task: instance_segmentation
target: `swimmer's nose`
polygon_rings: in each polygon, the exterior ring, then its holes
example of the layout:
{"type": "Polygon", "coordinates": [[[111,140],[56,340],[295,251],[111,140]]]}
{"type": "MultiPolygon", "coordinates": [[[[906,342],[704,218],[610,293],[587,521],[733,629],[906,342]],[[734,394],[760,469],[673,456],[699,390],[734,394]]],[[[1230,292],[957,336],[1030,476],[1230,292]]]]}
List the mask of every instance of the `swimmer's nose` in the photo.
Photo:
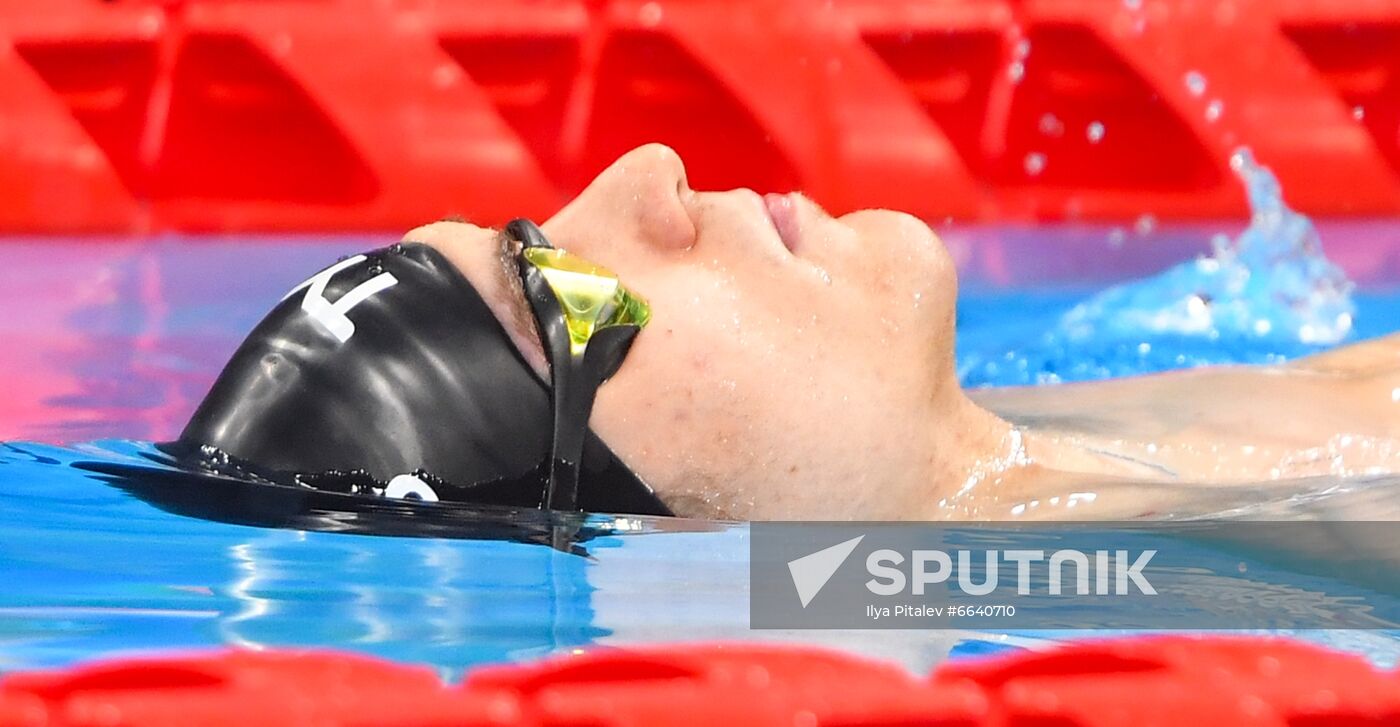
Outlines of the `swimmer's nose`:
{"type": "Polygon", "coordinates": [[[566,239],[584,234],[583,228],[618,231],[630,229],[642,244],[661,249],[685,249],[695,244],[696,232],[690,208],[693,193],[689,186],[684,162],[675,150],[663,144],[650,143],[627,152],[601,173],[580,195],[545,226],[546,234],[566,239]]]}
{"type": "Polygon", "coordinates": [[[654,174],[668,186],[673,186],[678,196],[690,193],[686,168],[680,155],[670,146],[660,143],[648,143],[629,152],[618,161],[634,163],[649,173],[654,174]]]}
{"type": "Polygon", "coordinates": [[[643,241],[655,247],[669,249],[682,249],[694,245],[696,234],[688,204],[691,195],[685,165],[679,154],[672,147],[659,143],[651,143],[632,150],[619,159],[617,165],[624,167],[640,188],[633,197],[640,233],[643,241]]]}

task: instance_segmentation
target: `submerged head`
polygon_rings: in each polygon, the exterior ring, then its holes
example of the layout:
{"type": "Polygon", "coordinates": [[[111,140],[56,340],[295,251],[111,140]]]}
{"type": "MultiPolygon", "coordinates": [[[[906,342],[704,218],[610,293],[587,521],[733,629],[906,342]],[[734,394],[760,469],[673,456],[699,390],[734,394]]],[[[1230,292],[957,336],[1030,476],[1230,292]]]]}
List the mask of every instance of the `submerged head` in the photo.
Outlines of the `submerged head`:
{"type": "MultiPolygon", "coordinates": [[[[953,357],[956,281],[951,259],[927,225],[904,213],[871,209],[834,218],[801,195],[759,195],[749,190],[702,192],[689,189],[682,160],[665,145],[647,145],[622,156],[542,228],[554,245],[614,271],[620,280],[650,303],[651,324],[635,341],[620,371],[599,391],[591,427],[681,515],[757,518],[831,517],[910,518],[930,512],[937,474],[957,470],[966,457],[958,440],[987,437],[990,424],[979,418],[956,384],[953,357]]],[[[517,250],[499,233],[464,223],[442,222],[413,230],[405,238],[434,245],[456,264],[479,291],[530,364],[543,375],[547,361],[512,270],[517,250]]]]}

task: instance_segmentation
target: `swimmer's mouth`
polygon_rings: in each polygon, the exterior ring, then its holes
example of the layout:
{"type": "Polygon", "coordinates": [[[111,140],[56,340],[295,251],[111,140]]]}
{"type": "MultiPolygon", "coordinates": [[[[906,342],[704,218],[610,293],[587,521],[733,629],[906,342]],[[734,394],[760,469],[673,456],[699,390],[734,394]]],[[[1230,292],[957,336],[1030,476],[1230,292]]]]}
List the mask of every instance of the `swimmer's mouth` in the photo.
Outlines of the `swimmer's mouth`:
{"type": "Polygon", "coordinates": [[[796,253],[800,239],[801,230],[797,194],[793,193],[782,194],[768,193],[763,196],[763,201],[769,217],[783,244],[791,252],[796,253]]]}

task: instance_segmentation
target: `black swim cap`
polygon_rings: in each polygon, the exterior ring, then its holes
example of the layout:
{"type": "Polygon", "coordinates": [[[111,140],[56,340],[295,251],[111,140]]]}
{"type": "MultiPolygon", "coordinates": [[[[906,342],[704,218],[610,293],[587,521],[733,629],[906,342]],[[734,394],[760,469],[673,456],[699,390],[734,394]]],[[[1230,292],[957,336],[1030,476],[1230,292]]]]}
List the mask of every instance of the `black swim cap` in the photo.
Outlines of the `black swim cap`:
{"type": "MultiPolygon", "coordinates": [[[[546,506],[556,462],[556,417],[550,387],[535,375],[484,301],[458,269],[432,247],[407,243],[345,259],[316,275],[283,299],[239,347],[176,442],[164,447],[188,464],[237,463],[237,469],[276,482],[378,498],[393,497],[537,508],[546,506]]],[[[555,498],[569,509],[614,513],[671,515],[655,494],[590,431],[581,426],[581,460],[564,463],[566,471],[577,470],[576,489],[555,498]]],[[[629,336],[612,363],[597,369],[598,383],[612,373],[630,341],[629,336]]],[[[531,223],[512,224],[516,238],[539,232],[531,223]]],[[[540,313],[539,287],[526,278],[533,308],[540,313]]],[[[541,320],[541,332],[554,323],[541,320]]]]}

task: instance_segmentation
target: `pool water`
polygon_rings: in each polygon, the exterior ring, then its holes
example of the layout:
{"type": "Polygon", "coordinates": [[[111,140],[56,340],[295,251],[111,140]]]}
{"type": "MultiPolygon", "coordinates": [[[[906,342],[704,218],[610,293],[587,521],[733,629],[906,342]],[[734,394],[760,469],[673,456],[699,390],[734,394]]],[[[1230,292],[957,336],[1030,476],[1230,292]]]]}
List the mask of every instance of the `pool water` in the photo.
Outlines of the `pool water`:
{"type": "MultiPolygon", "coordinates": [[[[448,675],[477,663],[522,659],[585,646],[696,639],[790,639],[838,646],[923,668],[951,655],[1035,647],[1050,640],[1088,634],[930,631],[753,632],[748,629],[748,526],[642,521],[641,533],[600,537],[587,543],[588,557],[498,540],[397,538],[245,527],[166,514],[70,464],[75,461],[142,462],[151,442],[174,436],[243,335],[284,292],[336,257],[388,242],[369,235],[326,238],[0,240],[0,373],[7,382],[0,412],[0,488],[0,669],[58,665],[102,655],[226,645],[338,647],[434,665],[448,675]]],[[[961,376],[968,385],[1047,383],[1162,370],[1206,363],[1278,361],[1326,347],[1294,337],[1226,331],[1214,337],[1156,331],[1069,338],[1065,314],[1104,289],[1209,252],[1211,225],[1156,230],[1146,237],[1109,228],[980,228],[943,231],[962,271],[958,351],[961,376]]],[[[1400,223],[1339,223],[1322,229],[1330,253],[1361,286],[1352,294],[1350,342],[1400,328],[1400,223]]],[[[1391,632],[1336,632],[1299,634],[1391,664],[1400,658],[1400,643],[1391,632]]],[[[1202,554],[1202,569],[1232,566],[1202,554]]]]}

